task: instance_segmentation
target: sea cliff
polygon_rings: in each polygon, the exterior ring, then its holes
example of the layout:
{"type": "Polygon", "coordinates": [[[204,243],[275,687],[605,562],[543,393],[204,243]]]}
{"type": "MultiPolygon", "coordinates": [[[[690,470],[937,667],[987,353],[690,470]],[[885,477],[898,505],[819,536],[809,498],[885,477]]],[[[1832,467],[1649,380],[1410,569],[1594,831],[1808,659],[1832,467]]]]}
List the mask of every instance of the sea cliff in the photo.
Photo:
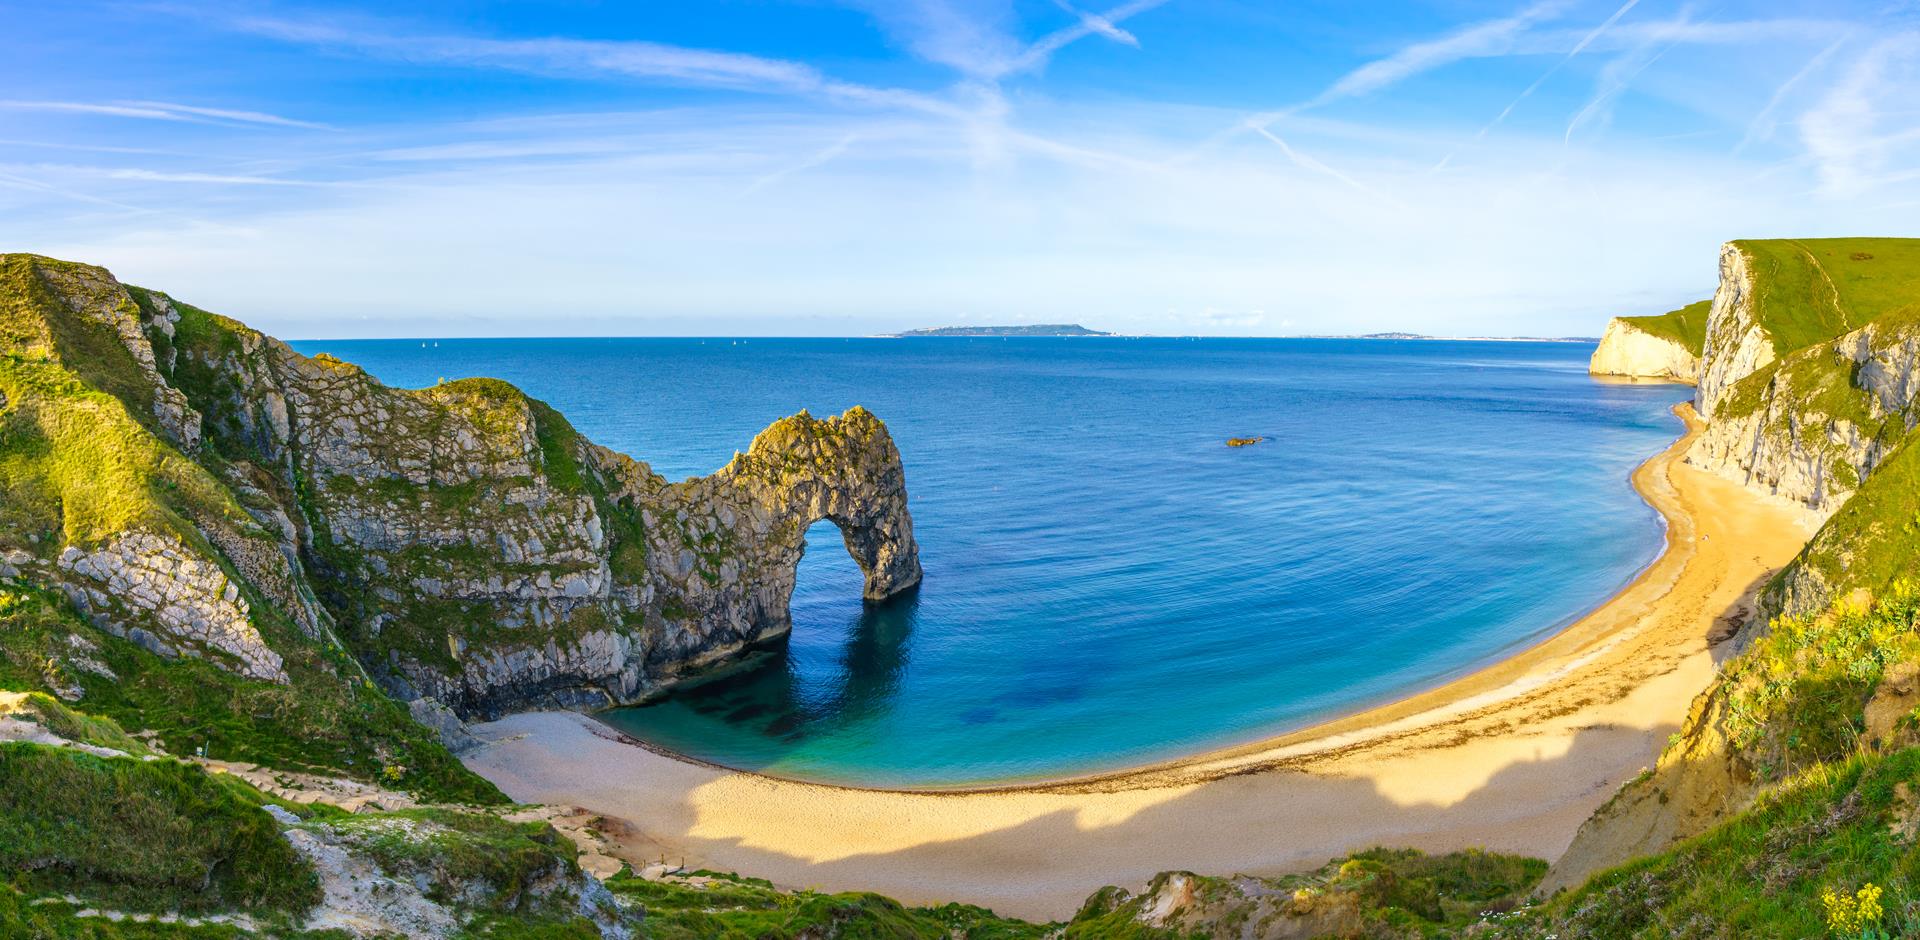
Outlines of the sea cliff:
{"type": "Polygon", "coordinates": [[[8,352],[0,376],[9,455],[0,543],[8,576],[63,594],[99,628],[165,657],[193,656],[249,680],[287,685],[290,648],[339,649],[402,701],[424,700],[419,710],[481,716],[541,704],[589,708],[637,700],[692,667],[786,632],[795,569],[813,521],[831,519],[866,576],[866,599],[880,601],[913,587],[921,577],[900,456],[883,424],[861,407],[821,420],[804,413],[777,421],[714,475],[670,483],[641,462],[590,443],[549,407],[501,381],[468,378],[419,390],[388,388],[359,368],[324,355],[309,358],[268,336],[155,291],[122,285],[103,269],[28,255],[0,256],[0,340],[8,352]]]}
{"type": "MultiPolygon", "coordinates": [[[[1714,299],[1660,317],[1617,320],[1594,371],[1689,381],[1705,424],[1684,448],[1689,463],[1820,524],[1801,554],[1767,583],[1668,599],[1724,661],[1656,763],[1591,816],[1555,864],[1477,851],[1366,850],[1284,878],[1165,873],[1134,889],[1102,888],[1064,925],[1022,924],[974,907],[909,908],[869,894],[825,895],[615,854],[628,823],[563,806],[514,806],[449,752],[474,743],[461,719],[545,705],[584,707],[645,697],[696,666],[788,629],[786,604],[808,524],[833,520],[877,601],[912,588],[920,576],[900,456],[880,420],[862,410],[779,420],[715,474],[676,483],[584,439],[550,408],[503,383],[473,379],[404,391],[93,267],[26,255],[0,255],[0,734],[0,934],[95,937],[124,922],[156,936],[284,935],[326,929],[354,936],[640,936],[1285,937],[1811,936],[1833,928],[1828,897],[1852,898],[1859,923],[1895,936],[1920,930],[1920,647],[1920,462],[1910,429],[1920,421],[1920,239],[1827,239],[1729,242],[1714,299]]],[[[1256,832],[1297,806],[1270,800],[1225,824],[1256,832]]],[[[1053,839],[1088,837],[1069,814],[1053,839]]]]}
{"type": "MultiPolygon", "coordinates": [[[[1748,807],[1794,769],[1844,757],[1852,749],[1827,742],[1809,747],[1810,730],[1823,716],[1791,714],[1799,675],[1813,668],[1804,644],[1900,592],[1899,580],[1915,569],[1912,436],[1919,365],[1920,239],[1826,239],[1731,242],[1721,251],[1721,278],[1708,319],[1696,408],[1710,420],[1688,455],[1688,462],[1773,498],[1789,501],[1822,526],[1800,555],[1760,592],[1759,610],[1740,612],[1730,650],[1743,653],[1724,666],[1722,678],[1697,699],[1685,723],[1651,772],[1624,789],[1583,827],[1543,884],[1546,891],[1575,886],[1592,873],[1697,836],[1748,807]]],[[[1903,624],[1899,634],[1875,645],[1831,706],[1861,725],[1860,741],[1878,746],[1889,741],[1890,722],[1866,720],[1869,712],[1905,713],[1878,699],[1909,695],[1899,683],[1882,683],[1906,655],[1891,641],[1911,628],[1903,624]]]]}
{"type": "Polygon", "coordinates": [[[1610,321],[1590,361],[1591,374],[1690,383],[1698,382],[1702,340],[1700,333],[1704,326],[1707,304],[1703,302],[1655,317],[1617,317],[1610,321]]]}

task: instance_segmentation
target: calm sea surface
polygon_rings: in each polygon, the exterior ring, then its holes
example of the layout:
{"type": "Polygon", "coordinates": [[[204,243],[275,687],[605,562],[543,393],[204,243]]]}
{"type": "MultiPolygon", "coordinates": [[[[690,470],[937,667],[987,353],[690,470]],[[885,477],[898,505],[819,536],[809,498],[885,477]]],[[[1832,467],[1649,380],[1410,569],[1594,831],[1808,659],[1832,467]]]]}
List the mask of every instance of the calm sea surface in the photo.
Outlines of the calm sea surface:
{"type": "Polygon", "coordinates": [[[953,785],[1106,771],[1258,739],[1434,686],[1538,641],[1608,597],[1658,554],[1661,522],[1628,486],[1629,471],[1680,433],[1669,407],[1690,392],[1676,386],[1600,384],[1584,374],[1590,345],[1420,341],[932,338],[924,339],[594,339],[299,342],[302,352],[331,352],[403,387],[468,376],[501,376],[561,409],[581,431],[675,479],[715,470],[772,420],[805,407],[822,416],[861,403],[887,421],[903,454],[926,580],[915,598],[863,610],[859,573],[828,522],[813,528],[794,595],[792,639],[652,704],[601,716],[633,736],[718,763],[798,778],[873,786],[953,785]],[[1267,436],[1269,443],[1232,450],[1230,436],[1267,436]]]}

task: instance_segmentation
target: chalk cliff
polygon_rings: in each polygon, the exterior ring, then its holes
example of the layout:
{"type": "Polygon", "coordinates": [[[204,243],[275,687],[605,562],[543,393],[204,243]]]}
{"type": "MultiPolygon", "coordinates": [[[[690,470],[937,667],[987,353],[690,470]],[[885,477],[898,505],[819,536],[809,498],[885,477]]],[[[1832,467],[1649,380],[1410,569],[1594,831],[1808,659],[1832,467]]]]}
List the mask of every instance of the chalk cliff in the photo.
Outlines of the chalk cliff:
{"type": "Polygon", "coordinates": [[[1590,361],[1591,374],[1692,383],[1697,381],[1699,370],[1698,354],[1687,347],[1682,340],[1649,332],[1633,322],[1633,318],[1614,318],[1609,323],[1590,361]]]}
{"type": "MultiPolygon", "coordinates": [[[[1833,605],[1850,596],[1860,605],[1886,593],[1913,571],[1917,550],[1912,494],[1920,488],[1920,453],[1913,449],[1911,429],[1920,419],[1920,239],[1835,239],[1728,243],[1721,251],[1720,280],[1707,325],[1695,407],[1711,421],[1687,454],[1688,462],[1773,497],[1790,500],[1824,523],[1805,550],[1760,594],[1760,611],[1744,617],[1731,649],[1744,651],[1769,642],[1772,617],[1795,617],[1792,638],[1817,635],[1838,616],[1833,605]]],[[[1665,849],[1748,807],[1787,767],[1805,766],[1810,756],[1797,750],[1810,738],[1787,708],[1769,716],[1766,703],[1782,703],[1795,670],[1810,669],[1804,652],[1734,658],[1700,698],[1651,773],[1627,786],[1584,825],[1542,886],[1547,891],[1574,886],[1596,871],[1665,849]]],[[[1875,695],[1883,662],[1874,661],[1870,680],[1835,695],[1857,696],[1863,709],[1875,695]]]]}
{"type": "Polygon", "coordinates": [[[103,269],[27,255],[0,256],[0,550],[5,575],[63,593],[99,627],[166,657],[198,657],[253,682],[288,684],[293,650],[339,649],[421,716],[490,714],[533,705],[596,706],[640,699],[687,669],[787,631],[795,570],[811,523],[831,519],[866,576],[866,599],[877,602],[914,587],[921,577],[900,456],[880,419],[860,407],[823,420],[804,413],[777,421],[714,475],[671,483],[642,463],[587,441],[554,410],[503,382],[472,378],[414,391],[387,387],[357,367],[326,356],[307,358],[275,339],[157,292],[122,285],[103,269]]]}

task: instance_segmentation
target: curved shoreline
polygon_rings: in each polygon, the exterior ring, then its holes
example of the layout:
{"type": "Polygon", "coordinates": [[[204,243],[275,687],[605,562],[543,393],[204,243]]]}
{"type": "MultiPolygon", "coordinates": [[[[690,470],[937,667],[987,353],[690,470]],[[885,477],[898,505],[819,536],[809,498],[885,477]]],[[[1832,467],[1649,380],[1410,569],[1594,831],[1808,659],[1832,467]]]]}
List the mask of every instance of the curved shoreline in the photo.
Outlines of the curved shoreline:
{"type": "MultiPolygon", "coordinates": [[[[1683,434],[1661,451],[1636,466],[1629,476],[1634,490],[1655,511],[1664,535],[1661,551],[1627,579],[1616,591],[1567,621],[1562,628],[1527,642],[1509,654],[1419,691],[1278,734],[1180,757],[1114,770],[1000,783],[890,787],[812,780],[735,766],[690,755],[637,737],[603,721],[598,725],[619,742],[683,763],[719,771],[752,775],[781,782],[848,791],[897,794],[967,795],[1019,792],[1081,792],[1171,785],[1184,781],[1163,779],[1187,770],[1200,771],[1202,780],[1240,772],[1240,759],[1255,758],[1254,771],[1282,765],[1256,760],[1277,751],[1288,751],[1292,761],[1312,756],[1314,744],[1357,731],[1381,732],[1398,720],[1427,713],[1466,698],[1467,689],[1525,671],[1546,655],[1549,647],[1641,583],[1678,552],[1692,553],[1691,525],[1682,540],[1675,539],[1675,519],[1683,516],[1678,506],[1651,491],[1661,463],[1679,460],[1703,427],[1687,404],[1673,410],[1683,424],[1683,434]]],[[[1684,566],[1684,556],[1672,563],[1684,566]]]]}
{"type": "Polygon", "coordinates": [[[662,752],[577,713],[534,713],[478,727],[491,744],[465,759],[517,800],[574,804],[630,822],[629,859],[639,864],[677,852],[707,867],[739,870],[789,885],[878,891],[909,901],[961,900],[1028,917],[1062,917],[1102,884],[1139,882],[1161,870],[1280,872],[1381,842],[1442,850],[1470,845],[1556,857],[1591,810],[1653,759],[1713,673],[1713,642],[1750,609],[1752,591],[1798,551],[1808,532],[1790,511],[1680,461],[1700,426],[1683,404],[1687,433],[1634,471],[1633,485],[1666,522],[1665,549],[1633,581],[1568,627],[1489,666],[1425,692],[1271,739],[1141,768],[1058,781],[960,789],[883,790],[808,783],[721,768],[662,752]]]}

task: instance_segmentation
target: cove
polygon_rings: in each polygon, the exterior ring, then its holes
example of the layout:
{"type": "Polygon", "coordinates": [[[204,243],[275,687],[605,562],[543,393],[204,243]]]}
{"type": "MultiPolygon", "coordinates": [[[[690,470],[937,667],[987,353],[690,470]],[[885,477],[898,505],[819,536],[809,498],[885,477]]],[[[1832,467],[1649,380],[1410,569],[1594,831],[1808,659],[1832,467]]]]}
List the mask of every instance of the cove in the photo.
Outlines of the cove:
{"type": "Polygon", "coordinates": [[[1587,344],[1322,340],[932,339],[705,339],[336,341],[295,344],[360,363],[388,383],[417,386],[473,374],[503,377],[565,412],[580,430],[674,478],[712,471],[771,420],[802,407],[827,415],[861,403],[886,421],[903,455],[925,580],[918,592],[882,605],[863,604],[861,577],[830,523],[813,528],[796,584],[791,637],[687,683],[659,701],[599,716],[645,742],[714,763],[787,777],[856,786],[943,787],[1030,781],[1122,769],[1272,736],[1438,685],[1535,643],[1611,595],[1659,552],[1659,519],[1627,485],[1630,469],[1680,433],[1667,409],[1691,391],[1677,386],[1604,384],[1586,376],[1587,344]],[[1266,437],[1265,443],[1229,449],[1229,437],[1266,437]]]}

